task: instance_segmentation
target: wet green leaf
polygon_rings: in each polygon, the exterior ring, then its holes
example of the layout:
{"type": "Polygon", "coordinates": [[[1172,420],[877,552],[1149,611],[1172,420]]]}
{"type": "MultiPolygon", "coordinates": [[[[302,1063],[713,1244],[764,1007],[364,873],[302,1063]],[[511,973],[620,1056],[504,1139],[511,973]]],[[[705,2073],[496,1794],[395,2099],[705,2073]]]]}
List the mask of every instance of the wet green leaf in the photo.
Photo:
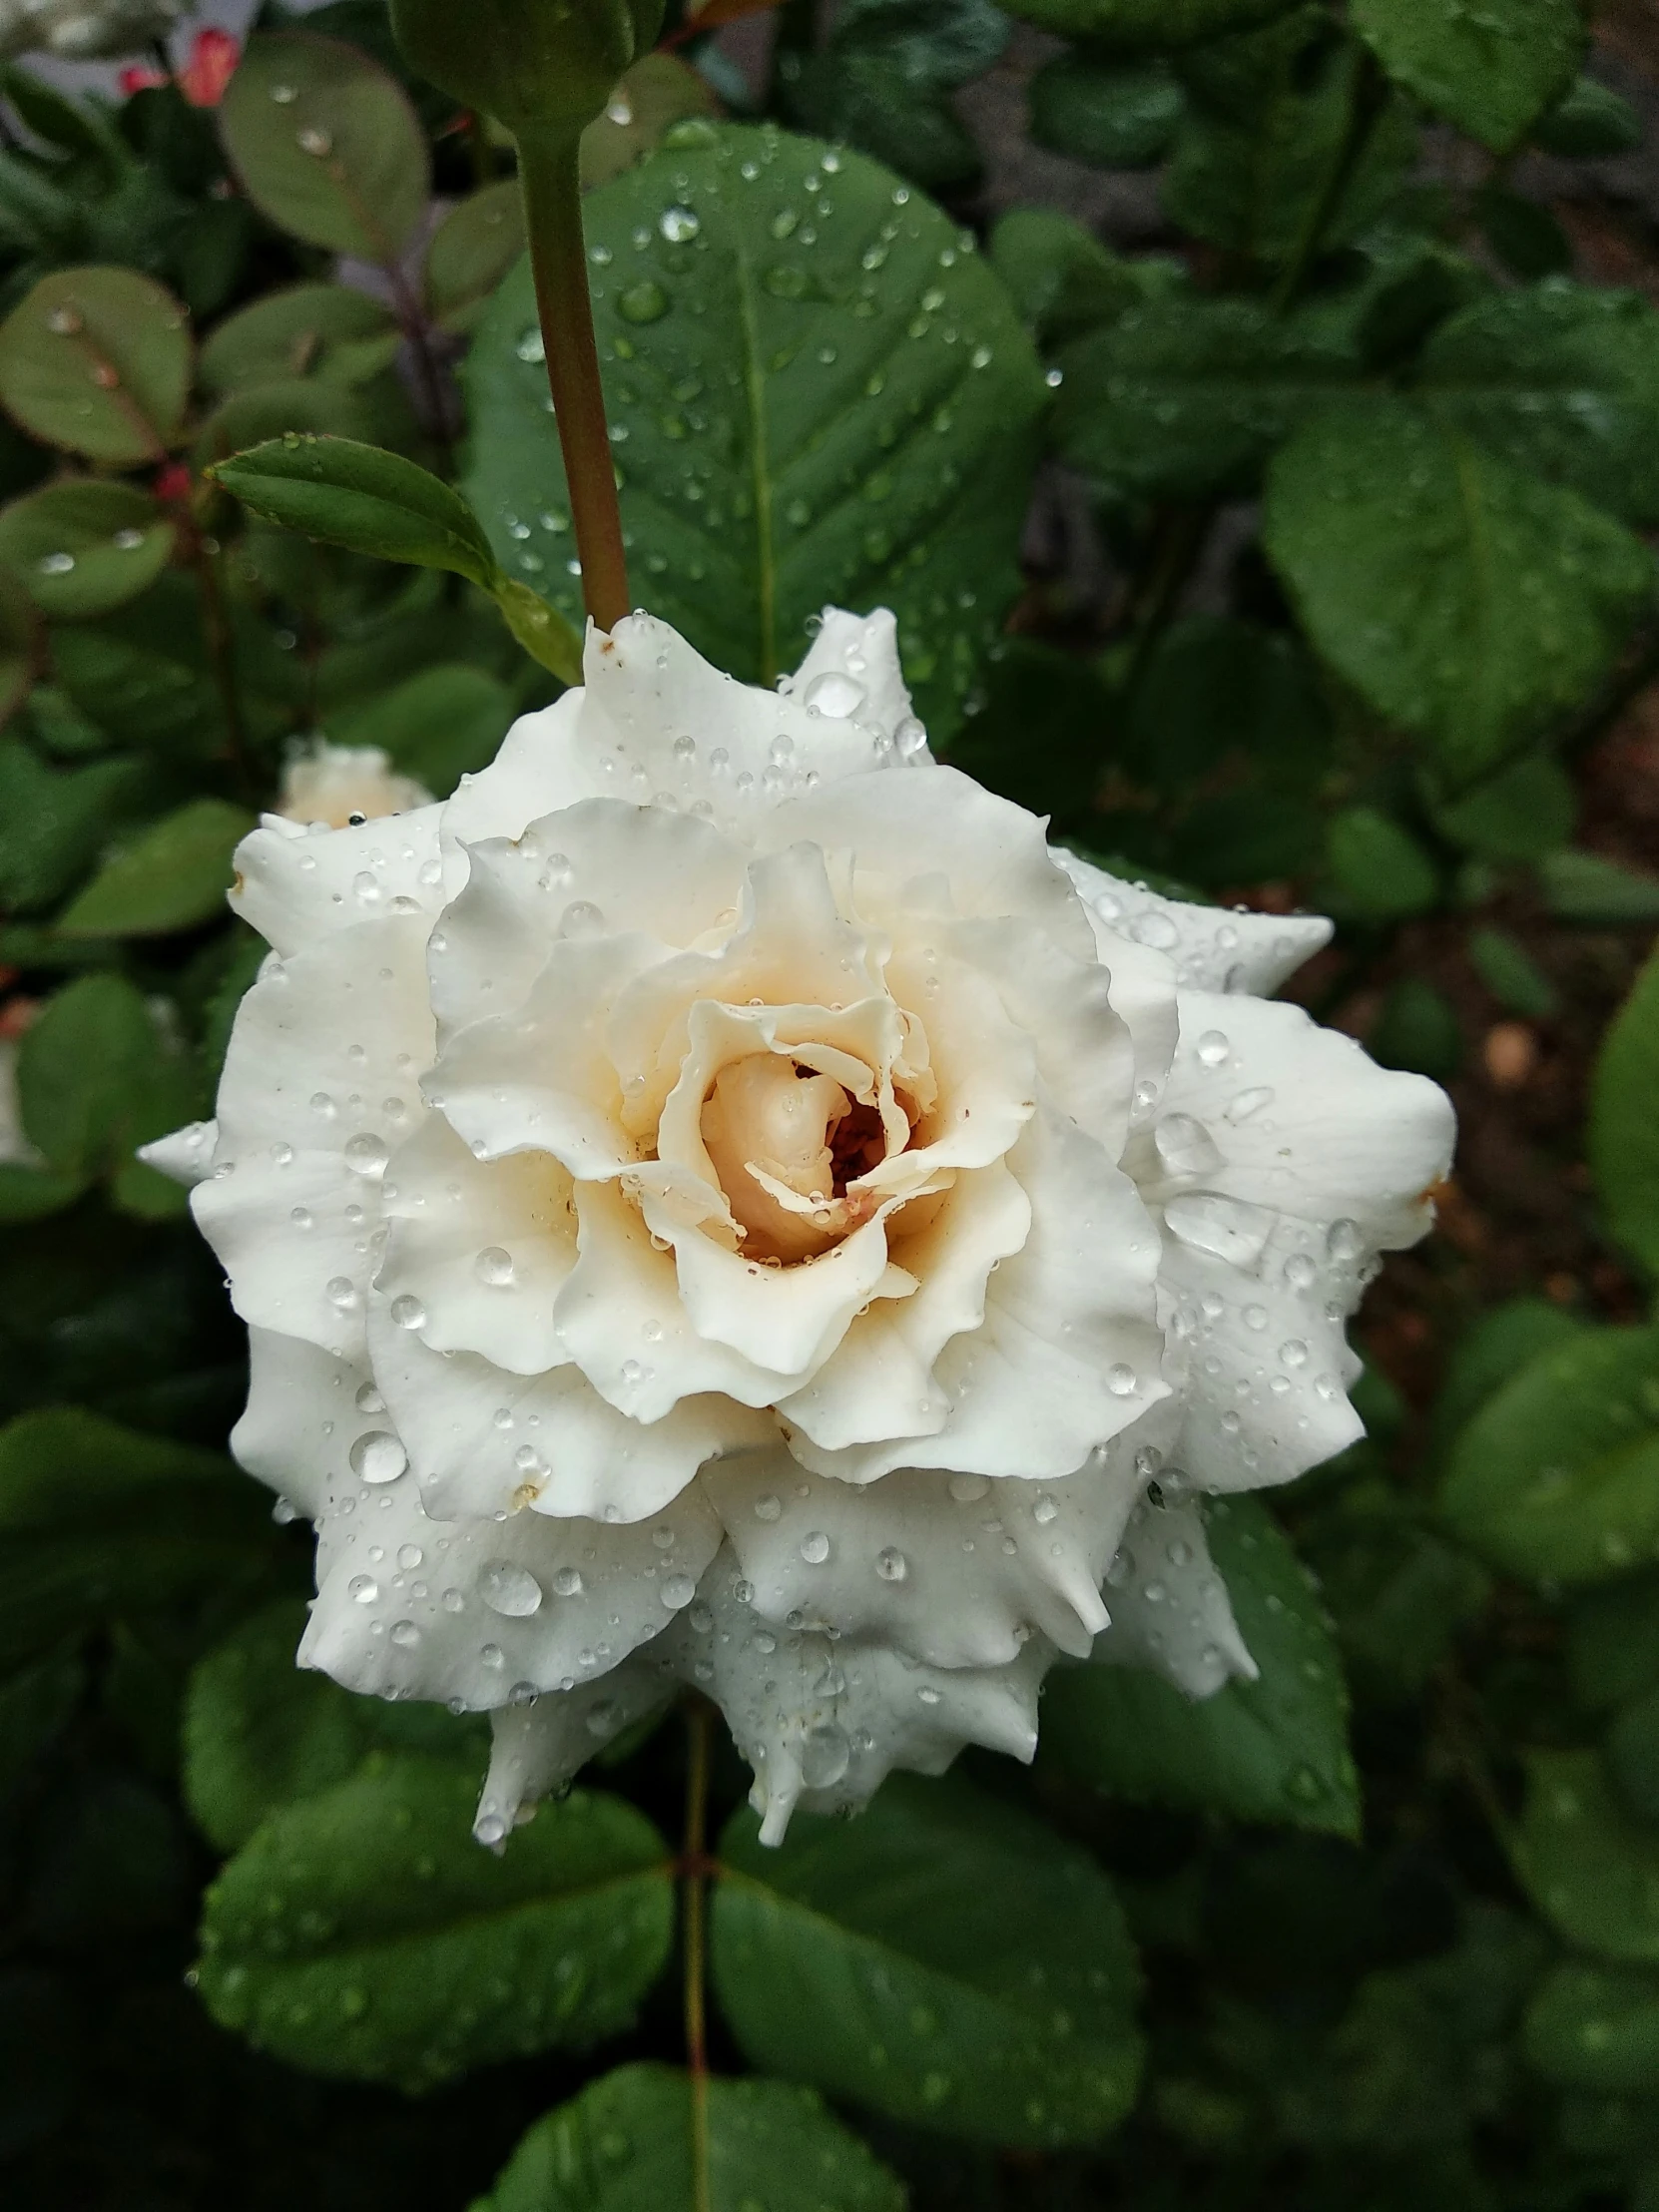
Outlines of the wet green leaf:
{"type": "Polygon", "coordinates": [[[799,1815],[783,1847],[762,1848],[754,1815],[741,1811],[721,1839],[724,1873],[714,1900],[712,1965],[723,2012],[753,2062],[903,2119],[983,2142],[1039,2146],[1099,2139],[1126,2114],[1138,2080],[1141,2047],[1132,2021],[1137,1974],[1114,1892],[1090,1858],[1022,1813],[961,1784],[893,1775],[855,1823],[832,1825],[799,1815]]]}
{"type": "Polygon", "coordinates": [[[547,1806],[497,1854],[482,1849],[470,1835],[479,1779],[464,1763],[376,1752],[352,1778],[273,1814],[209,1890],[202,1933],[201,1988],[215,2017],[270,2053],[313,2072],[424,2089],[475,2066],[558,2046],[582,2046],[626,2027],[667,1957],[674,1909],[667,1848],[648,1821],[620,1799],[581,1792],[547,1806]]]}
{"type": "MultiPolygon", "coordinates": [[[[369,380],[390,365],[403,338],[390,309],[364,292],[338,284],[304,283],[268,293],[223,321],[203,345],[198,378],[206,392],[220,397],[256,385],[308,377],[350,386],[369,380]]],[[[466,202],[447,221],[445,230],[474,202],[466,202]]]]}
{"type": "Polygon", "coordinates": [[[523,253],[525,240],[522,193],[516,179],[482,188],[452,209],[437,230],[428,249],[425,271],[426,310],[439,328],[454,334],[470,333],[496,289],[523,253]]]}
{"type": "Polygon", "coordinates": [[[232,853],[257,821],[248,811],[224,801],[206,797],[190,801],[113,854],[61,917],[59,927],[66,935],[100,937],[157,935],[197,926],[221,913],[232,879],[232,853]]]}
{"type": "Polygon", "coordinates": [[[690,119],[718,114],[716,94],[700,72],[671,52],[648,53],[623,74],[605,111],[583,130],[580,147],[580,172],[583,188],[589,191],[635,165],[658,146],[671,127],[690,119]]]}
{"type": "Polygon", "coordinates": [[[1052,1675],[1044,1702],[1041,1749],[1072,1774],[1106,1794],[1136,1802],[1224,1812],[1238,1818],[1354,1836],[1359,1824],[1358,1784],[1347,1744],[1348,1697],[1342,1665],[1311,1579],[1269,1513],[1252,1498],[1212,1500],[1207,1524],[1212,1556],[1227,1585],[1241,1634],[1260,1671],[1257,1682],[1231,1682],[1208,1699],[1194,1701],[1152,1673],[1101,1663],[1052,1675]]]}
{"type": "Polygon", "coordinates": [[[1157,51],[1211,40],[1258,25],[1283,12],[1296,0],[1018,0],[1007,12],[1040,28],[1116,51],[1157,51]]]}
{"type": "Polygon", "coordinates": [[[1613,662],[1654,586],[1653,558],[1636,538],[1569,489],[1545,484],[1399,400],[1380,397],[1328,409],[1299,431],[1273,462],[1265,511],[1266,546],[1320,653],[1383,718],[1423,739],[1449,787],[1469,783],[1580,704],[1613,662]]]}
{"type": "Polygon", "coordinates": [[[24,1133],[53,1168],[72,1174],[133,1171],[146,1177],[153,1172],[130,1161],[134,1149],[190,1119],[194,1095],[193,1074],[181,1042],[132,983],[112,973],[79,977],[54,996],[24,1035],[18,1054],[18,1091],[24,1133]]]}
{"type": "Polygon", "coordinates": [[[1354,0],[1353,22],[1390,76],[1431,112],[1499,154],[1514,148],[1575,80],[1585,45],[1584,23],[1575,0],[1486,0],[1478,8],[1457,0],[1354,0]]]}
{"type": "Polygon", "coordinates": [[[1537,1908],[1570,1942],[1613,1961],[1659,1964],[1659,1831],[1633,1823],[1617,1804],[1600,1758],[1594,1751],[1537,1751],[1526,1756],[1527,1797],[1515,1849],[1515,1868],[1537,1908]]]}
{"type": "Polygon", "coordinates": [[[1505,766],[1467,792],[1447,801],[1429,788],[1424,795],[1433,824],[1442,836],[1483,857],[1498,860],[1537,860],[1567,843],[1574,830],[1578,800],[1570,777],[1560,763],[1545,753],[1534,751],[1505,766]]]}
{"type": "Polygon", "coordinates": [[[606,2075],[533,2125],[474,2212],[761,2212],[762,2207],[818,2212],[904,2212],[905,2192],[864,2146],[834,2119],[811,2091],[763,2080],[709,2080],[703,2120],[694,2122],[692,2087],[686,2075],[667,2066],[635,2064],[606,2075]],[[699,2172],[697,2146],[707,2159],[699,2172]]]}
{"type": "Polygon", "coordinates": [[[1539,868],[1547,909],[1562,920],[1593,926],[1650,925],[1659,920],[1659,876],[1627,867],[1598,853],[1571,849],[1546,853],[1539,868]]]}
{"type": "Polygon", "coordinates": [[[46,616],[58,619],[92,618],[111,611],[147,590],[171,559],[177,539],[176,525],[150,495],[130,484],[67,477],[27,495],[0,511],[0,559],[46,616]]]}
{"type": "Polygon", "coordinates": [[[1436,903],[1439,892],[1437,871],[1421,844],[1400,824],[1374,807],[1358,806],[1342,810],[1333,818],[1328,834],[1327,858],[1334,884],[1344,905],[1360,915],[1380,919],[1393,919],[1427,911],[1436,903]]]}
{"type": "Polygon", "coordinates": [[[0,904],[13,911],[37,910],[62,896],[94,861],[124,807],[142,784],[142,769],[130,759],[103,760],[80,768],[54,769],[21,739],[0,738],[0,904]]]}
{"type": "Polygon", "coordinates": [[[1649,960],[1604,1040],[1594,1073],[1588,1133],[1589,1155],[1599,1194],[1615,1237],[1639,1258],[1650,1273],[1659,1274],[1659,1125],[1654,1104],[1659,1094],[1659,955],[1649,960]]]}
{"type": "Polygon", "coordinates": [[[0,404],[32,435],[107,465],[127,467],[160,460],[182,434],[192,370],[193,344],[184,307],[163,286],[131,270],[97,267],[62,271],[38,281],[0,326],[0,404]]]}
{"type": "Polygon", "coordinates": [[[1486,987],[1504,1009],[1530,1020],[1547,1020],[1558,1010],[1559,996],[1553,984],[1519,941],[1498,928],[1480,927],[1470,932],[1467,947],[1470,963],[1486,987]]]}
{"type": "MultiPolygon", "coordinates": [[[[769,133],[726,126],[710,148],[666,151],[589,196],[584,209],[602,363],[636,595],[728,673],[763,684],[797,664],[824,604],[893,607],[919,712],[946,739],[1019,582],[1016,555],[1043,388],[1035,359],[1001,289],[964,237],[918,194],[859,156],[769,133]]],[[[568,495],[548,423],[546,383],[529,276],[523,268],[507,280],[476,336],[466,369],[473,431],[467,487],[504,567],[580,620],[568,495]]]]}
{"type": "Polygon", "coordinates": [[[436,797],[448,797],[463,774],[479,772],[493,760],[514,716],[512,694],[497,676],[463,664],[441,664],[415,675],[349,716],[332,718],[331,736],[342,745],[375,747],[385,752],[398,770],[418,781],[436,797]]]}
{"type": "Polygon", "coordinates": [[[274,222],[308,244],[384,266],[397,264],[425,213],[430,187],[426,141],[412,107],[397,82],[357,47],[302,31],[257,35],[246,50],[219,113],[226,149],[251,198],[274,222]]]}
{"type": "Polygon", "coordinates": [[[1163,159],[1181,119],[1186,100],[1178,79],[1167,65],[1116,66],[1076,52],[1055,57],[1037,73],[1030,85],[1030,136],[1039,143],[1070,158],[1103,168],[1141,168],[1163,159]]]}
{"type": "Polygon", "coordinates": [[[1060,344],[1117,317],[1144,300],[1180,290],[1188,278],[1183,265],[1171,259],[1125,259],[1115,254],[1073,219],[1047,209],[1015,209],[1000,217],[990,239],[989,259],[1008,290],[1026,327],[1044,343],[1060,344]]]}
{"type": "Polygon", "coordinates": [[[301,1670],[294,1659],[308,1611],[301,1600],[283,1600],[253,1617],[198,1664],[191,1676],[184,1717],[184,1792],[192,1813],[209,1838],[226,1852],[240,1848],[272,1812],[345,1782],[373,1748],[431,1754],[471,1766],[481,1782],[488,1755],[487,1724],[477,1716],[458,1719],[442,1706],[420,1702],[394,1703],[353,1695],[319,1673],[301,1670]]]}
{"type": "Polygon", "coordinates": [[[1568,1960],[1555,1966],[1528,2006],[1523,2042],[1528,2062],[1547,2079],[1562,2086],[1617,2094],[1659,2095],[1659,1975],[1568,1960]]]}
{"type": "Polygon", "coordinates": [[[1630,103],[1593,77],[1584,74],[1540,120],[1531,132],[1532,142],[1542,150],[1573,161],[1605,159],[1633,152],[1642,145],[1645,133],[1641,119],[1630,103]]]}
{"type": "Polygon", "coordinates": [[[1454,1442],[1439,1498],[1439,1512],[1452,1530],[1492,1564],[1530,1580],[1574,1586],[1608,1579],[1659,1557],[1659,1336],[1650,1330],[1598,1328],[1538,1354],[1476,1411],[1454,1442]]]}

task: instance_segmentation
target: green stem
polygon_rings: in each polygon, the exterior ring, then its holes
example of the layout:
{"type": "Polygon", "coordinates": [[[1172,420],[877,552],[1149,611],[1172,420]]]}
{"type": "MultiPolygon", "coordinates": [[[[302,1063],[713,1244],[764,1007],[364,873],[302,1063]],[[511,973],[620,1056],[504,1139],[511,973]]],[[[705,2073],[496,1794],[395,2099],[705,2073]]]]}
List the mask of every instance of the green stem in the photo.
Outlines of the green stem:
{"type": "Polygon", "coordinates": [[[1277,314],[1287,311],[1295,300],[1323,243],[1326,232],[1351,183],[1386,103],[1388,85],[1368,49],[1362,49],[1355,63],[1346,126],[1333,161],[1292,254],[1273,288],[1269,302],[1277,314]]]}
{"type": "Polygon", "coordinates": [[[688,1768],[683,1856],[684,2021],[690,2086],[694,2212],[709,2212],[708,2074],[706,1992],[707,1826],[712,1714],[710,1707],[700,1697],[687,1710],[688,1768]]]}
{"type": "Polygon", "coordinates": [[[587,278],[579,189],[577,134],[550,132],[520,139],[520,168],[533,273],[548,375],[571,498],[573,522],[588,614],[606,632],[631,609],[626,562],[587,278]]]}

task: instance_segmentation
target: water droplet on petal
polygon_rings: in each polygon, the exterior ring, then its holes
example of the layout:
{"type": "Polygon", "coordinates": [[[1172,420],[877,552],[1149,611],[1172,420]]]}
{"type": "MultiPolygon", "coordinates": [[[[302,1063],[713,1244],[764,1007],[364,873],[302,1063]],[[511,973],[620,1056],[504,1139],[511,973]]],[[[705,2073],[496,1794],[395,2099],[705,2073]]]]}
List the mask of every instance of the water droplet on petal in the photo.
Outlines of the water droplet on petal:
{"type": "Polygon", "coordinates": [[[539,1610],[545,1594],[535,1576],[517,1563],[505,1560],[495,1560],[486,1563],[479,1576],[479,1590],[485,1604],[503,1617],[520,1618],[531,1616],[539,1610]]]}

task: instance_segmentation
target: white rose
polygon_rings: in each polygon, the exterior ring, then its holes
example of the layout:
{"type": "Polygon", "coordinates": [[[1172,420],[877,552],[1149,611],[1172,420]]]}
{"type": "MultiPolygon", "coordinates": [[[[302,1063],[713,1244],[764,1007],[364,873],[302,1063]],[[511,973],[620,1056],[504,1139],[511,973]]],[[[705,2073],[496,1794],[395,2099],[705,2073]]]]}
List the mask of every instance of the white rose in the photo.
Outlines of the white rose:
{"type": "Polygon", "coordinates": [[[1207,1555],[1194,1493],[1279,1483],[1357,1437],[1343,1328],[1376,1253],[1419,1236],[1453,1133],[1443,1094],[1260,993],[1326,940],[1328,924],[1176,905],[1046,846],[1043,823],[930,760],[898,672],[891,617],[830,614],[799,675],[774,695],[721,677],[661,622],[635,616],[587,645],[586,685],[511,731],[495,764],[440,808],[327,833],[271,822],[242,845],[235,904],[275,948],[237,1019],[213,1134],[186,1133],[150,1155],[184,1173],[213,1146],[194,1204],[253,1334],[253,1393],[234,1450],[318,1525],[318,1594],[299,1657],[355,1689],[491,1710],[498,1742],[477,1831],[486,1842],[681,1679],[718,1699],[753,1766],[768,1839],[782,1836],[792,1808],[858,1805],[893,1765],[938,1772],[968,1740],[1031,1756],[1039,1681],[1058,1653],[1150,1660],[1198,1695],[1252,1666],[1207,1555]]]}
{"type": "Polygon", "coordinates": [[[287,821],[306,828],[319,823],[333,830],[431,806],[431,794],[415,780],[397,772],[380,748],[336,746],[320,740],[292,757],[286,765],[276,813],[287,821]]]}
{"type": "Polygon", "coordinates": [[[12,56],[28,52],[48,52],[67,59],[86,60],[131,54],[167,36],[190,11],[192,0],[0,0],[0,54],[12,56]]]}

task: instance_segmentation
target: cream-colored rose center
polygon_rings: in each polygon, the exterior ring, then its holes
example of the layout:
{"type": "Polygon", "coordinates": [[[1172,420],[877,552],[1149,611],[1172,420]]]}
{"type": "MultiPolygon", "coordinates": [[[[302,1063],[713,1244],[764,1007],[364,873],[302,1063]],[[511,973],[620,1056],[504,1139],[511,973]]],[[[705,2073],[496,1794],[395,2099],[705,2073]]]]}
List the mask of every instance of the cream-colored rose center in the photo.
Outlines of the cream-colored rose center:
{"type": "Polygon", "coordinates": [[[881,1161],[886,1148],[878,1112],[852,1100],[839,1083],[781,1054],[759,1053],[731,1063],[721,1071],[704,1106],[700,1129],[712,1166],[743,1234],[745,1256],[788,1263],[808,1259],[829,1249],[860,1218],[862,1209],[847,1197],[848,1184],[881,1161]]]}

